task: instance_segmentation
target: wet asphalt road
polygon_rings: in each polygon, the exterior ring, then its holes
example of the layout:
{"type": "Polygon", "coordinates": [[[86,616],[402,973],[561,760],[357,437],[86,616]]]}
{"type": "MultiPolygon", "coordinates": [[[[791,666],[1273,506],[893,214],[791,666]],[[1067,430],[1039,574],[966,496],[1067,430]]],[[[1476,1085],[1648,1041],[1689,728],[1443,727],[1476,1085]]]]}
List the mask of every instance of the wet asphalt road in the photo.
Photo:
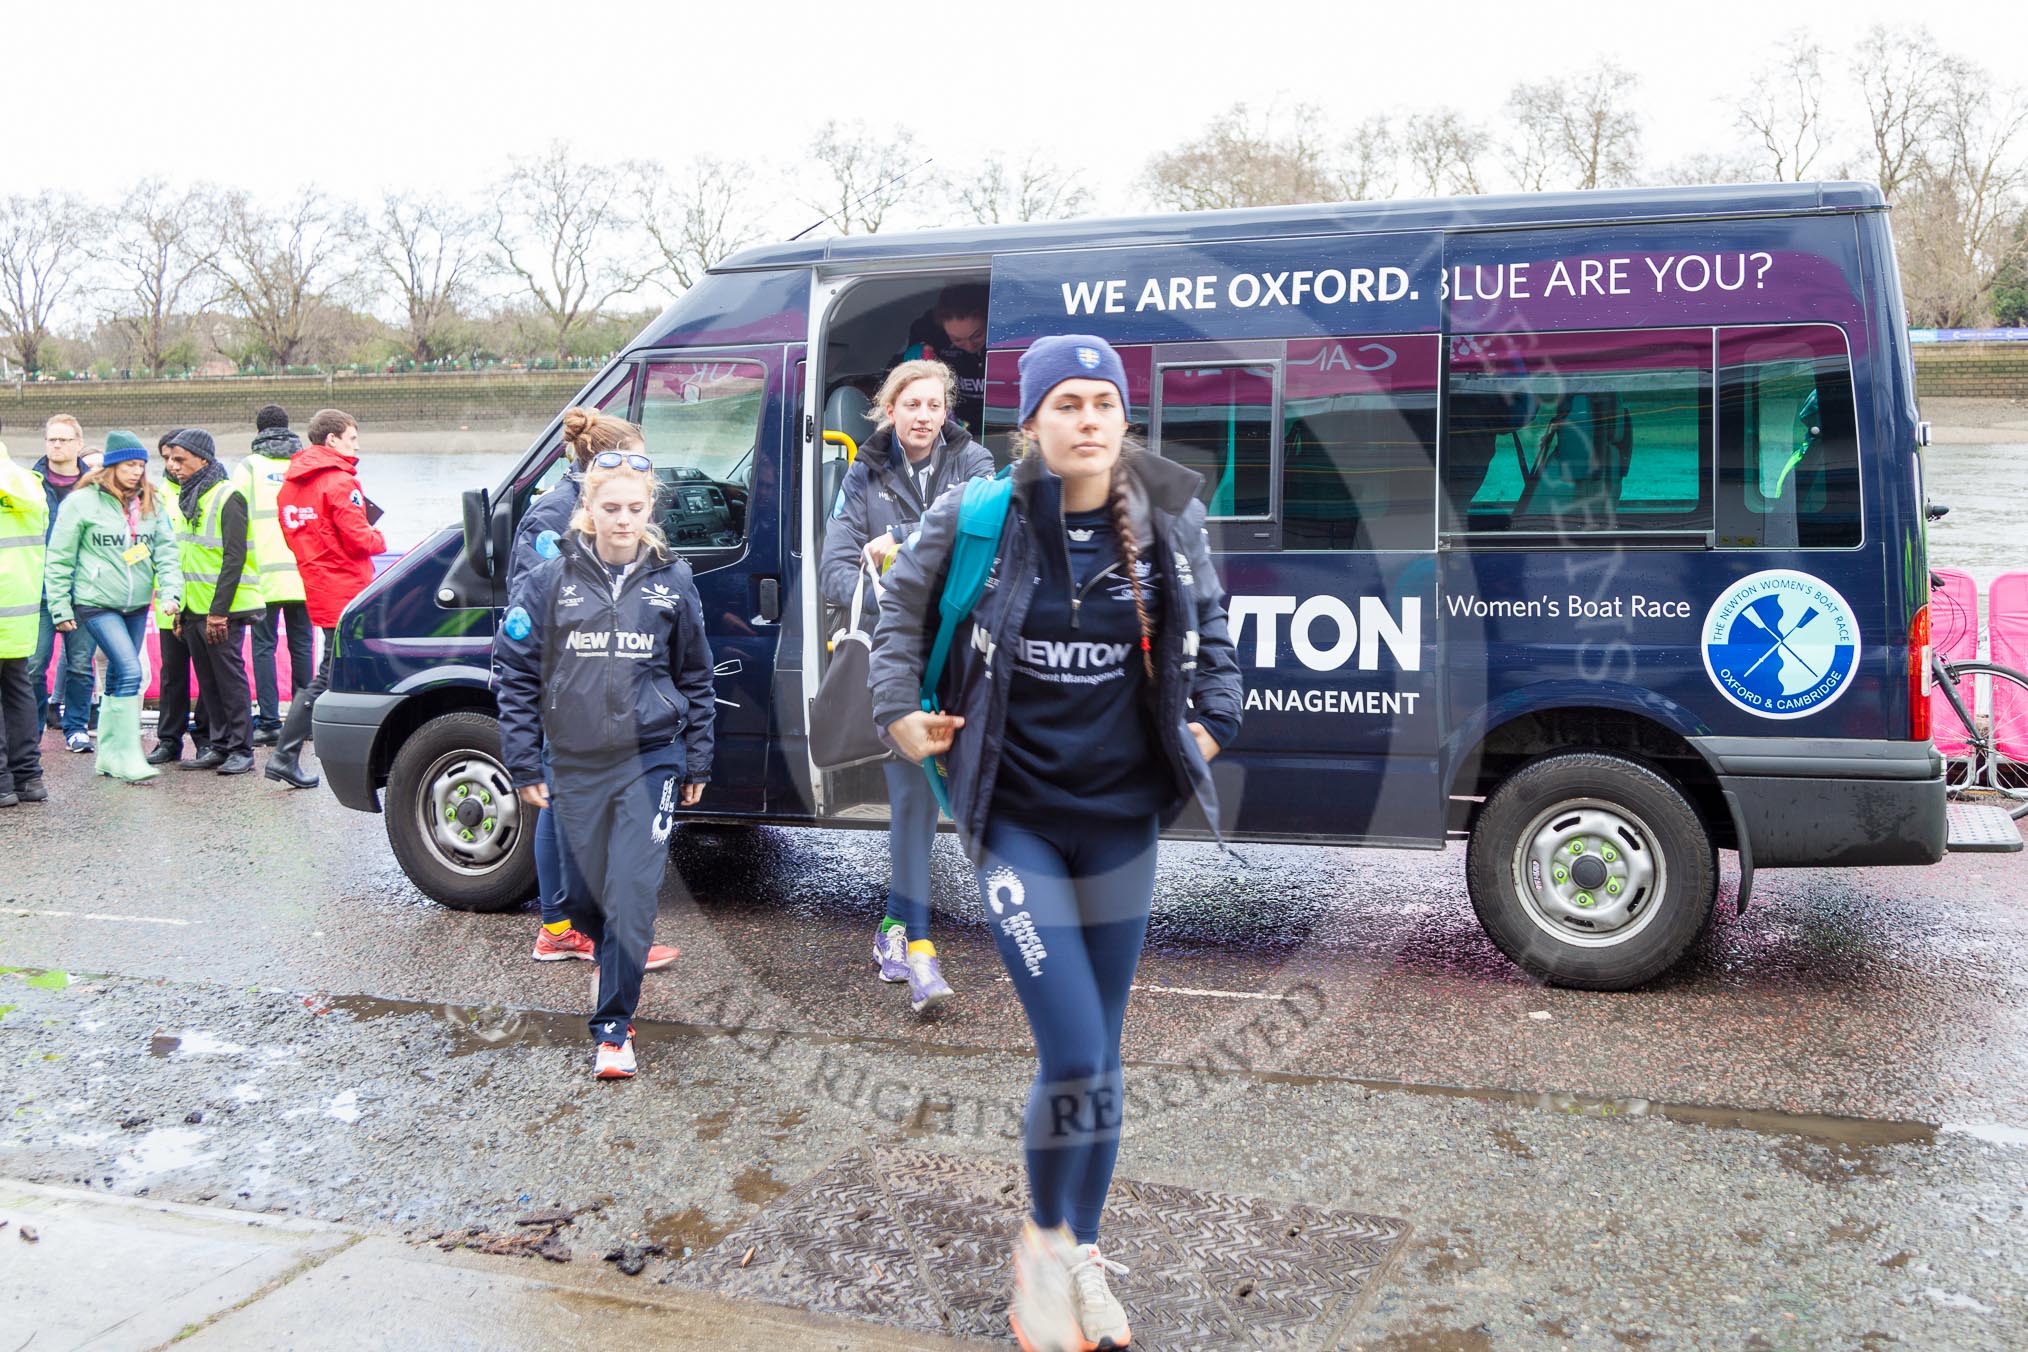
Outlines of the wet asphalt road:
{"type": "MultiPolygon", "coordinates": [[[[1462,855],[1253,848],[1238,882],[1202,847],[1165,848],[1154,923],[1126,1036],[1131,1104],[1120,1174],[1407,1219],[1415,1227],[1345,1344],[1368,1347],[2017,1347],[2028,1341],[2028,904],[2020,856],[1961,856],[1928,870],[1761,874],[1750,913],[1733,918],[1727,877],[1719,923],[1693,959],[1648,991],[1618,996],[1547,990],[1520,976],[1480,934],[1462,890],[1462,855]]],[[[0,812],[0,965],[32,970],[0,976],[0,1174],[379,1224],[410,1235],[499,1224],[531,1206],[602,1204],[574,1228],[583,1255],[629,1239],[701,1249],[858,1139],[1010,1158],[1008,1123],[1031,1069],[1024,1026],[953,840],[940,842],[935,879],[945,970],[962,997],[951,1015],[925,1026],[865,960],[884,885],[884,837],[873,833],[686,828],[678,832],[657,935],[684,957],[647,983],[640,1081],[620,1087],[589,1082],[579,1039],[588,965],[531,963],[532,915],[459,915],[422,899],[394,866],[378,820],[259,780],[170,773],[142,788],[97,780],[47,741],[52,802],[0,812]]]]}

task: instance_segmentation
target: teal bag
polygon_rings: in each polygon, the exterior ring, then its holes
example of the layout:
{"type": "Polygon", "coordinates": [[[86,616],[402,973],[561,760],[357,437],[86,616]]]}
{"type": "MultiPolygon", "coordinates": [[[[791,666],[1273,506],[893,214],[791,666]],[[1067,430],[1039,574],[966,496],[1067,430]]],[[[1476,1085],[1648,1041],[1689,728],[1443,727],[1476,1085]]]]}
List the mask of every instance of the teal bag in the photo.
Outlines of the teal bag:
{"type": "MultiPolygon", "coordinates": [[[[1012,494],[1011,465],[990,478],[969,480],[965,485],[945,583],[939,602],[939,627],[923,671],[920,692],[922,710],[933,713],[943,712],[936,693],[958,626],[967,619],[984,592],[996,558],[1012,494]]],[[[947,772],[940,757],[932,756],[921,762],[937,803],[945,815],[952,816],[947,786],[947,772]]]]}

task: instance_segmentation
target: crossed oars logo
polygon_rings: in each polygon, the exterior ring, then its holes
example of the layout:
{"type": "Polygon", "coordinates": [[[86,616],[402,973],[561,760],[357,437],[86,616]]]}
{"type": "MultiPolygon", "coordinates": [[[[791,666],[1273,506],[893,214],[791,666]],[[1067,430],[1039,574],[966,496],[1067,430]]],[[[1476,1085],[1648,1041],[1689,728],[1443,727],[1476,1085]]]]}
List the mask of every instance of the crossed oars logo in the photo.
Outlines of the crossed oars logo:
{"type": "Polygon", "coordinates": [[[1774,643],[1739,678],[1742,682],[1779,649],[1811,675],[1813,681],[1822,679],[1823,673],[1818,671],[1808,662],[1801,658],[1787,641],[1820,617],[1820,611],[1813,605],[1807,607],[1803,615],[1785,632],[1778,629],[1777,624],[1772,624],[1750,606],[1741,613],[1757,627],[1774,639],[1774,643]]]}

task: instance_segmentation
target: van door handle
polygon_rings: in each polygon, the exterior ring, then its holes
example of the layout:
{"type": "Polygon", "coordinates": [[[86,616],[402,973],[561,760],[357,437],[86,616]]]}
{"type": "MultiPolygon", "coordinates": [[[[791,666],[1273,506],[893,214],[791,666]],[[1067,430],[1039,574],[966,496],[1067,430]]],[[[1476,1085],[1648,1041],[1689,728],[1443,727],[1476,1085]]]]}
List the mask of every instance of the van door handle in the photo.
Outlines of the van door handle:
{"type": "Polygon", "coordinates": [[[781,613],[780,579],[775,577],[763,577],[758,579],[758,621],[767,624],[779,623],[781,613]]]}

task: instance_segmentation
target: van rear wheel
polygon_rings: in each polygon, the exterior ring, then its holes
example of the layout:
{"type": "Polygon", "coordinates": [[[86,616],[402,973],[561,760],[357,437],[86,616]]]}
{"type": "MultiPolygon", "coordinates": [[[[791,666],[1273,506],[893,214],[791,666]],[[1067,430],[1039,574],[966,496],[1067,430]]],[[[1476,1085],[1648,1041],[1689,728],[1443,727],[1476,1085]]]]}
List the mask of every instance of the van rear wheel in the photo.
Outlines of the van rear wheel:
{"type": "Polygon", "coordinates": [[[1632,760],[1605,753],[1581,752],[1554,755],[1531,763],[1505,780],[1488,800],[1472,831],[1466,861],[1471,902],[1488,936],[1518,967],[1551,984],[1594,990],[1625,990],[1640,986],[1671,968],[1704,935],[1715,910],[1717,867],[1714,846],[1694,807],[1670,781],[1632,760]]]}
{"type": "Polygon", "coordinates": [[[430,720],[405,739],[390,768],[384,808],[390,845],[405,874],[423,893],[445,906],[466,911],[495,912],[517,908],[535,892],[533,837],[534,812],[520,803],[503,762],[498,721],[485,714],[458,711],[430,720]]]}

